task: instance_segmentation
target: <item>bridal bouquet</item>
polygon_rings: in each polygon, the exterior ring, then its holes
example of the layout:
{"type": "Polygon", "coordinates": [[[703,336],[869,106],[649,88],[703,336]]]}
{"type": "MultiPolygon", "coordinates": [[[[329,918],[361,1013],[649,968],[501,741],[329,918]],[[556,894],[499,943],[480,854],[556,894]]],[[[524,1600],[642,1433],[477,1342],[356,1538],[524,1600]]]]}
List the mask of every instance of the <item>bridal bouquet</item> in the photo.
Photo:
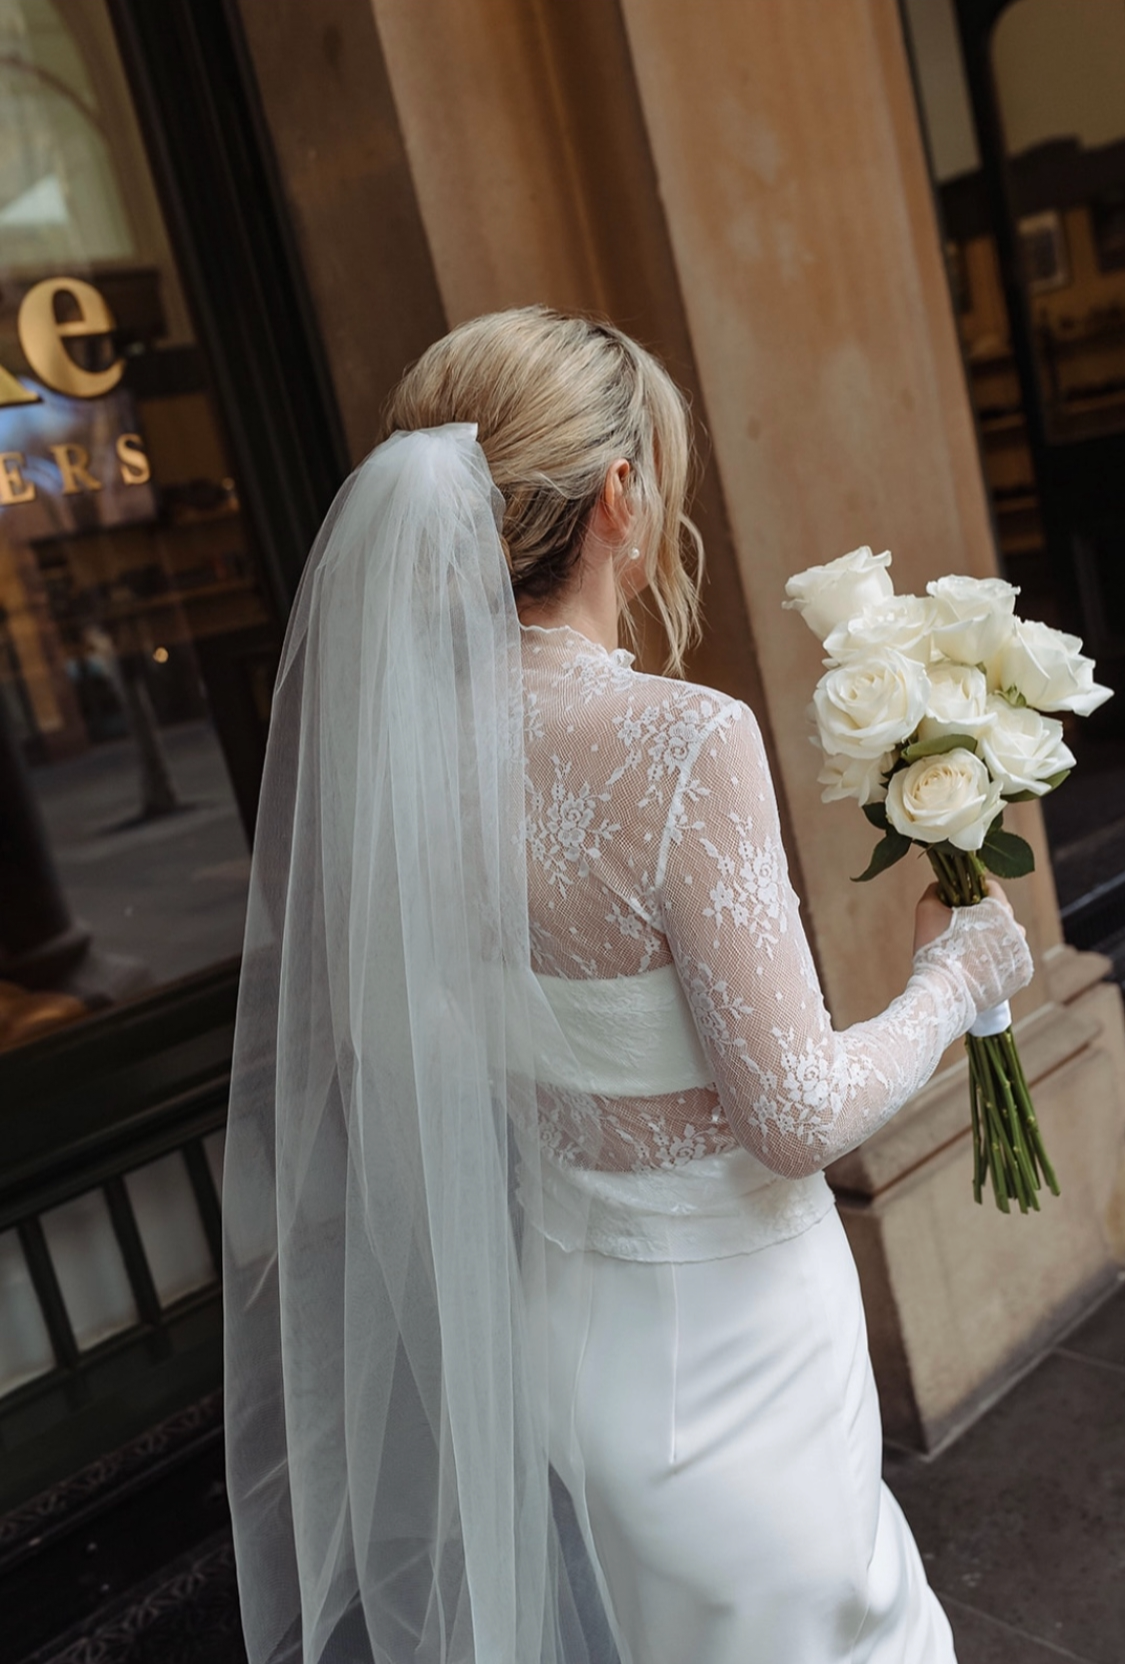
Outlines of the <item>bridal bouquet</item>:
{"type": "MultiPolygon", "coordinates": [[[[926,596],[895,595],[887,569],[892,558],[865,547],[788,580],[785,606],[798,609],[829,655],[812,706],[825,765],[818,777],[824,802],[853,797],[883,835],[861,880],[874,878],[920,844],[933,866],[942,899],[950,906],[971,906],[984,898],[987,871],[1007,880],[1032,871],[1033,853],[1026,841],[1003,828],[1004,804],[1041,797],[1061,784],[1076,761],[1064,741],[1062,721],[1044,712],[1092,713],[1112,692],[1093,681],[1093,661],[1082,655],[1080,639],[1014,615],[1017,589],[1002,580],[949,575],[928,584],[926,596]]],[[[980,1016],[967,1037],[974,1158],[973,1193],[979,1203],[987,1174],[1000,1210],[1037,1208],[1041,1180],[1057,1195],[1059,1186],[1045,1151],[1005,1005],[980,1016]]]]}

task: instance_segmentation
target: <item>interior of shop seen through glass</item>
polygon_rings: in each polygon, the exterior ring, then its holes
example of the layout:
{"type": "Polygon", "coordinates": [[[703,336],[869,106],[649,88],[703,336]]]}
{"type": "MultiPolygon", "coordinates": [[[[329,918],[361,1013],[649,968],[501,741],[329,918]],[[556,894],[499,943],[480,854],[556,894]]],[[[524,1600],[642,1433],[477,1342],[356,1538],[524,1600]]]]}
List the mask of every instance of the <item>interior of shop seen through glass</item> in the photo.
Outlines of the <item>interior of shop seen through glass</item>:
{"type": "Polygon", "coordinates": [[[1088,721],[1065,719],[1066,737],[1080,765],[1063,790],[1043,803],[1064,929],[1073,944],[1109,952],[1119,977],[1125,975],[1125,5],[1111,0],[902,0],[946,251],[950,283],[1003,571],[1021,589],[1020,613],[1080,635],[1116,696],[1088,721]]]}
{"type": "Polygon", "coordinates": [[[248,879],[248,837],[278,637],[170,246],[106,9],[87,0],[4,0],[0,9],[0,704],[0,1049],[16,1046],[239,952],[248,879]]]}

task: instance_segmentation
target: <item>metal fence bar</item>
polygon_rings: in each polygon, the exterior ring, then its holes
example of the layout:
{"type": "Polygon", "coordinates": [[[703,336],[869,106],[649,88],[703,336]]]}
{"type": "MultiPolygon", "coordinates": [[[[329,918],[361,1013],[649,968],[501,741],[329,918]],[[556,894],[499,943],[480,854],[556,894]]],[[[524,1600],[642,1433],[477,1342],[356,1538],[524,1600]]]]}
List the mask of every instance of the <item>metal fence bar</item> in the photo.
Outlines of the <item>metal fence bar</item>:
{"type": "Polygon", "coordinates": [[[103,1189],[109,1209],[114,1230],[126,1267],[141,1322],[160,1331],[163,1326],[163,1312],[123,1177],[119,1175],[106,1179],[103,1189]]]}
{"type": "Polygon", "coordinates": [[[59,1368],[72,1376],[73,1393],[77,1402],[82,1403],[89,1393],[80,1371],[80,1352],[40,1220],[36,1217],[20,1221],[17,1229],[33,1286],[38,1299],[59,1368]]]}
{"type": "Polygon", "coordinates": [[[200,1140],[194,1139],[183,1146],[183,1155],[208,1244],[217,1278],[221,1276],[222,1260],[222,1238],[221,1207],[205,1152],[200,1140]]]}

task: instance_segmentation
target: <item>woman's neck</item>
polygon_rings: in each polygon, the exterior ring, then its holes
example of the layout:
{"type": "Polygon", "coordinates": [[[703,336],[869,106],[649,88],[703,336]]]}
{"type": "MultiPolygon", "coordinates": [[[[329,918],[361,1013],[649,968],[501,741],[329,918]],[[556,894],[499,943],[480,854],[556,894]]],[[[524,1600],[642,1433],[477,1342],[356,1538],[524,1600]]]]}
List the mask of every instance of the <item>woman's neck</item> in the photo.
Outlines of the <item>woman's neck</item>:
{"type": "Polygon", "coordinates": [[[517,608],[521,624],[548,628],[567,626],[611,652],[618,647],[618,593],[611,566],[607,565],[592,569],[584,565],[580,568],[578,582],[561,596],[547,600],[528,598],[518,602],[517,608]]]}

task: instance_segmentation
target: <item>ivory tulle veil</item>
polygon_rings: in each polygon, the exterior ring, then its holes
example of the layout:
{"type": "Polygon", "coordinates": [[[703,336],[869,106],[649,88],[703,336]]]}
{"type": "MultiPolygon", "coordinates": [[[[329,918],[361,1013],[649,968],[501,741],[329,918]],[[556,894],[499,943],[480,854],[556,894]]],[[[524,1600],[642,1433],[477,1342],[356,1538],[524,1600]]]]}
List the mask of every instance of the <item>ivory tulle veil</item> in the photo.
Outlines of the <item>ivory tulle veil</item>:
{"type": "Polygon", "coordinates": [[[541,1195],[532,1032],[553,1020],[531,973],[523,843],[524,746],[519,624],[497,525],[501,505],[471,425],[396,434],[366,460],[340,491],[309,559],[288,630],[276,690],[257,829],[236,1040],[224,1187],[228,1469],[243,1613],[251,1664],[436,1661],[452,1664],[580,1664],[603,1625],[592,1567],[568,1571],[552,1506],[544,1426],[544,1359],[526,1320],[528,1292],[543,1278],[541,1235],[525,1226],[541,1195]]]}

